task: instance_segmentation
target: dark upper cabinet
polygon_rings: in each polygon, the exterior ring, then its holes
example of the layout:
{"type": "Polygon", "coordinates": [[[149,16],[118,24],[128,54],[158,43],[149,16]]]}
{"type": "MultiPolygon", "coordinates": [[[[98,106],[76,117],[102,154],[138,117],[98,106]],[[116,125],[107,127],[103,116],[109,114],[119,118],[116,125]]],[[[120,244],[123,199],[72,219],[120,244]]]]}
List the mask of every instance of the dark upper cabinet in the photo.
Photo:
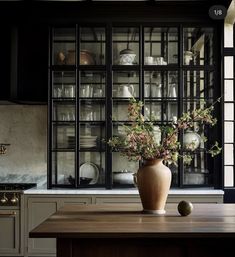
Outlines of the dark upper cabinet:
{"type": "Polygon", "coordinates": [[[8,100],[10,95],[10,56],[11,46],[10,42],[11,42],[10,28],[5,26],[1,26],[1,35],[0,46],[1,52],[0,71],[0,78],[1,76],[0,85],[0,100],[8,100]]]}
{"type": "Polygon", "coordinates": [[[12,28],[11,35],[11,85],[10,100],[21,102],[36,103],[47,103],[48,73],[48,30],[47,26],[31,24],[27,25],[21,25],[15,28],[12,28]]]}

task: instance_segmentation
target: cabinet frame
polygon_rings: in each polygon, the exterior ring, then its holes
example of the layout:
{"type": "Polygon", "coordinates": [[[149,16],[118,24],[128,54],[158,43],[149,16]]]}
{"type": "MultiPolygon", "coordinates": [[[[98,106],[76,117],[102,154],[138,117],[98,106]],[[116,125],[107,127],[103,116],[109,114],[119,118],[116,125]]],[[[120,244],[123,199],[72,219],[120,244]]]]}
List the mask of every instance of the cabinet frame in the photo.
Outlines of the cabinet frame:
{"type": "MultiPolygon", "coordinates": [[[[184,89],[181,85],[183,84],[185,71],[202,71],[206,72],[210,71],[214,71],[213,96],[214,100],[221,95],[220,85],[220,76],[218,73],[220,69],[219,56],[221,43],[219,40],[219,26],[205,23],[186,23],[182,22],[176,23],[162,23],[156,22],[148,23],[142,22],[114,23],[110,22],[98,24],[90,23],[83,24],[82,22],[72,26],[76,28],[76,59],[79,60],[80,56],[80,42],[79,38],[80,32],[80,27],[101,27],[105,28],[106,34],[106,61],[105,65],[75,65],[73,69],[76,73],[76,87],[81,84],[80,71],[106,71],[106,86],[105,105],[106,109],[105,113],[106,119],[105,123],[106,139],[111,138],[113,130],[112,111],[113,105],[112,88],[107,85],[113,85],[113,79],[112,75],[113,71],[133,71],[135,70],[139,72],[139,97],[137,98],[144,102],[144,72],[153,70],[160,71],[174,71],[178,72],[178,95],[177,99],[178,107],[178,116],[183,112],[183,93],[184,89]],[[151,65],[144,65],[144,27],[173,28],[177,28],[178,32],[178,63],[165,66],[151,65]],[[213,43],[213,65],[188,66],[183,64],[183,28],[196,28],[212,28],[214,40],[213,43]],[[113,64],[112,37],[112,28],[119,27],[139,27],[139,65],[126,65],[122,66],[113,64]]],[[[48,188],[57,187],[72,187],[69,185],[52,185],[52,172],[51,170],[52,162],[51,152],[52,147],[51,140],[51,119],[52,107],[51,100],[52,90],[51,70],[49,64],[49,95],[48,104],[49,108],[48,119],[49,128],[48,139],[48,188]]],[[[88,185],[84,187],[104,187],[107,189],[113,189],[112,176],[112,151],[110,147],[106,145],[105,154],[106,158],[105,165],[105,185],[88,185]]],[[[78,119],[75,119],[76,154],[75,167],[75,188],[84,188],[79,183],[78,171],[79,149],[79,124],[78,119]]],[[[213,188],[221,188],[220,173],[222,168],[221,157],[217,157],[213,159],[214,166],[213,175],[213,188]]],[[[183,163],[181,159],[179,162],[178,182],[177,187],[181,188],[194,187],[207,187],[208,185],[199,184],[187,185],[183,184],[183,163]]],[[[75,101],[77,117],[80,117],[79,99],[79,90],[76,90],[76,99],[75,101]]],[[[217,127],[213,129],[213,134],[220,143],[222,136],[217,124],[217,127]]],[[[216,106],[216,115],[220,121],[220,106],[216,106]]],[[[52,49],[52,34],[50,30],[50,49],[52,49]]],[[[69,71],[71,67],[62,66],[61,69],[69,71]]],[[[182,143],[183,134],[180,132],[180,138],[182,143]]],[[[52,63],[52,53],[50,53],[50,63],[52,63]]],[[[57,26],[60,28],[64,26],[57,26]]],[[[122,187],[129,187],[125,185],[122,187]]]]}

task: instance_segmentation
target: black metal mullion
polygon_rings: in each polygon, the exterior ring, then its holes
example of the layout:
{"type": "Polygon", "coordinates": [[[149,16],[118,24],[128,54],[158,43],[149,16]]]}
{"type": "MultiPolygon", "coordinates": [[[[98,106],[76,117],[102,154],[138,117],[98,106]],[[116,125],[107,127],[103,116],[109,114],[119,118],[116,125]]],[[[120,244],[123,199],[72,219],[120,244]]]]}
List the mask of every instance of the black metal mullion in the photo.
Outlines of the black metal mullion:
{"type": "Polygon", "coordinates": [[[78,67],[79,67],[80,61],[80,28],[77,24],[76,27],[76,44],[75,44],[77,52],[76,57],[76,70],[75,74],[76,78],[75,80],[76,82],[75,86],[76,86],[75,94],[76,92],[75,111],[76,115],[75,116],[75,137],[76,141],[75,148],[75,185],[76,189],[79,185],[80,177],[80,151],[80,104],[80,80],[81,82],[80,75],[80,71],[78,67]]]}
{"type": "Polygon", "coordinates": [[[144,73],[143,69],[144,61],[144,28],[143,26],[139,26],[139,98],[144,104],[144,73]]]}
{"type": "MultiPolygon", "coordinates": [[[[145,50],[145,30],[144,32],[145,27],[141,25],[139,27],[139,98],[145,106],[145,89],[144,91],[145,85],[145,72],[143,68],[144,64],[145,50]]],[[[142,110],[142,114],[145,115],[145,111],[143,106],[142,110]]],[[[139,162],[139,168],[141,165],[141,159],[139,162]]]]}
{"type": "Polygon", "coordinates": [[[47,167],[47,187],[49,190],[52,186],[52,165],[53,167],[52,158],[52,128],[51,124],[52,116],[52,106],[51,99],[52,93],[51,95],[52,89],[52,72],[50,68],[52,63],[52,40],[52,36],[53,30],[51,27],[48,32],[49,32],[49,46],[48,44],[49,50],[48,77],[49,78],[48,81],[48,114],[47,120],[48,128],[47,140],[48,144],[47,154],[48,158],[47,167]]]}
{"type": "MultiPolygon", "coordinates": [[[[106,79],[106,140],[110,140],[108,139],[112,137],[113,132],[112,119],[112,111],[113,107],[112,105],[113,101],[112,98],[113,78],[112,69],[113,59],[112,52],[113,54],[112,47],[113,49],[112,40],[112,25],[113,24],[109,23],[106,28],[106,79]]],[[[106,151],[106,162],[105,160],[106,165],[105,174],[106,187],[107,189],[111,189],[113,185],[112,184],[112,148],[108,145],[107,144],[106,151]]]]}
{"type": "MultiPolygon", "coordinates": [[[[213,52],[213,66],[215,66],[214,72],[213,77],[214,75],[214,85],[213,96],[214,98],[220,96],[224,95],[224,58],[223,54],[224,44],[223,45],[224,39],[224,24],[220,22],[220,25],[216,28],[214,28],[213,52]],[[220,59],[222,55],[222,60],[220,59]],[[218,39],[221,38],[221,40],[218,39]]],[[[214,164],[215,170],[214,175],[214,179],[213,183],[215,188],[224,188],[224,157],[222,152],[221,156],[214,158],[214,164]]],[[[215,131],[220,145],[224,146],[224,108],[223,103],[224,99],[222,99],[220,104],[215,105],[215,112],[217,115],[217,119],[223,121],[216,124],[217,130],[215,131]]]]}
{"type": "MultiPolygon", "coordinates": [[[[182,66],[183,68],[183,62],[184,40],[183,27],[181,24],[178,29],[179,30],[178,37],[179,35],[178,41],[179,39],[178,48],[178,63],[179,67],[178,82],[178,108],[179,106],[178,113],[179,117],[182,115],[183,111],[183,96],[184,80],[184,76],[182,66]]],[[[179,187],[183,187],[184,167],[183,161],[181,157],[179,160],[178,173],[178,185],[179,187]]],[[[183,132],[181,131],[180,130],[179,137],[181,144],[183,144],[183,132]]],[[[180,154],[182,154],[182,150],[181,149],[180,154]]]]}

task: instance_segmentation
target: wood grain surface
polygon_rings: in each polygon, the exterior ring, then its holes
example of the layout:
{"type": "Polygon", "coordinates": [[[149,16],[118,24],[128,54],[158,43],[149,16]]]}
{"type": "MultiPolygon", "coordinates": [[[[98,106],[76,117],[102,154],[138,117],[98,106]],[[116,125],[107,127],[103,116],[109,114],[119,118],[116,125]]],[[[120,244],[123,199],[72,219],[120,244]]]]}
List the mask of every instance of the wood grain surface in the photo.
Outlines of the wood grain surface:
{"type": "Polygon", "coordinates": [[[153,238],[226,238],[235,238],[235,204],[194,204],[194,210],[189,216],[181,217],[178,212],[176,204],[168,204],[166,207],[166,214],[162,216],[158,216],[151,214],[142,214],[142,205],[136,204],[119,204],[111,205],[108,204],[104,205],[66,205],[37,227],[32,230],[29,234],[30,237],[63,238],[153,238]]]}

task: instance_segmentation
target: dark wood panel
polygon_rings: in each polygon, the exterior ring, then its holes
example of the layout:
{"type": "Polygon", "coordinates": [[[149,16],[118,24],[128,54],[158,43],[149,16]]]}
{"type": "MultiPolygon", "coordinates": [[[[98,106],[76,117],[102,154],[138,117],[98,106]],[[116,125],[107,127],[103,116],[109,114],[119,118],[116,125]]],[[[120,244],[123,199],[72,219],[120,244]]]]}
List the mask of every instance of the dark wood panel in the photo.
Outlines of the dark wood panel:
{"type": "Polygon", "coordinates": [[[218,22],[210,20],[208,13],[209,7],[216,4],[224,4],[227,8],[231,0],[187,0],[183,1],[128,1],[124,3],[123,1],[109,1],[95,2],[89,1],[73,2],[57,1],[59,2],[34,1],[30,2],[28,1],[24,1],[13,3],[0,3],[0,12],[1,16],[0,19],[9,19],[9,15],[11,20],[34,20],[49,21],[63,23],[77,22],[83,19],[84,20],[93,21],[97,22],[97,18],[101,21],[113,21],[123,19],[136,22],[135,21],[137,16],[140,21],[144,18],[150,21],[154,20],[167,21],[197,21],[218,22]]]}
{"type": "Polygon", "coordinates": [[[54,237],[87,238],[147,238],[198,238],[235,237],[235,204],[195,204],[193,213],[186,217],[182,217],[177,213],[177,204],[168,204],[166,208],[166,215],[162,216],[158,216],[142,213],[142,206],[137,204],[123,204],[121,205],[99,205],[77,206],[68,205],[64,207],[35,229],[30,233],[30,237],[54,237]]]}

